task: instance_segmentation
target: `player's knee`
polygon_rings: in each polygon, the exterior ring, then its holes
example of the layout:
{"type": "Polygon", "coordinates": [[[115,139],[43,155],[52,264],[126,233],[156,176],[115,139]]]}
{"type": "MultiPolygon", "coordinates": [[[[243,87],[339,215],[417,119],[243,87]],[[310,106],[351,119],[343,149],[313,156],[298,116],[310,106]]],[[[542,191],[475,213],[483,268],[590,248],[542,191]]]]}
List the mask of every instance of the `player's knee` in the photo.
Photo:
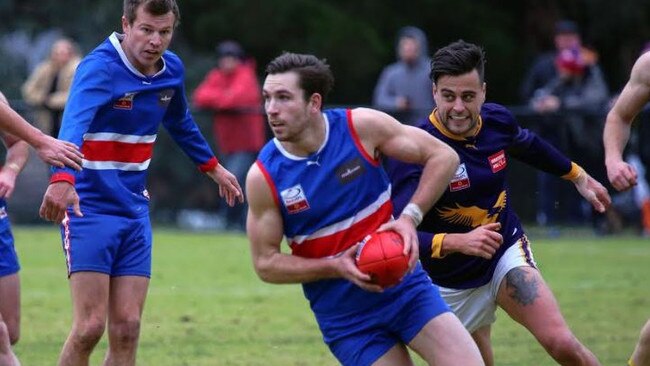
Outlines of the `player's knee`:
{"type": "Polygon", "coordinates": [[[642,329],[640,333],[639,344],[645,347],[650,349],[650,321],[648,321],[642,329]]]}
{"type": "Polygon", "coordinates": [[[20,336],[20,332],[19,328],[14,328],[16,329],[9,329],[9,336],[10,342],[12,346],[16,344],[19,340],[20,336]]]}
{"type": "Polygon", "coordinates": [[[111,322],[109,330],[111,339],[122,344],[136,343],[139,337],[140,327],[140,319],[134,318],[111,322]]]}
{"type": "Polygon", "coordinates": [[[555,360],[559,361],[580,360],[583,353],[583,347],[573,335],[569,333],[563,333],[557,334],[539,340],[547,351],[555,360]]]}
{"type": "Polygon", "coordinates": [[[6,325],[6,323],[1,320],[0,321],[0,342],[5,342],[10,338],[8,330],[8,328],[6,325]]]}
{"type": "Polygon", "coordinates": [[[97,343],[101,338],[104,332],[105,328],[105,321],[101,321],[99,320],[91,320],[83,322],[73,327],[73,331],[71,336],[72,340],[76,343],[81,347],[85,349],[92,349],[97,343]]]}
{"type": "Polygon", "coordinates": [[[12,345],[16,344],[18,341],[20,337],[20,331],[19,320],[17,319],[5,319],[5,321],[9,335],[9,338],[12,345]]]}

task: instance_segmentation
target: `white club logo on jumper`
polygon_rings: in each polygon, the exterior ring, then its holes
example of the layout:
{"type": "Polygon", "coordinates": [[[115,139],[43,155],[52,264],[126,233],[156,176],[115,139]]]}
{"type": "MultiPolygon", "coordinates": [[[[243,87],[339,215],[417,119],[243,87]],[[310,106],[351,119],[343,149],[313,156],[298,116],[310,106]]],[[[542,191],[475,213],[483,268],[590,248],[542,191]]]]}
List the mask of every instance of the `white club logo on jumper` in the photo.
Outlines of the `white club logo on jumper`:
{"type": "Polygon", "coordinates": [[[320,161],[319,163],[320,155],[317,155],[315,159],[311,160],[307,160],[306,163],[307,166],[312,166],[312,165],[316,166],[320,166],[320,161]]]}
{"type": "Polygon", "coordinates": [[[450,183],[450,191],[453,192],[465,189],[470,187],[470,181],[468,173],[466,168],[465,163],[461,163],[458,167],[453,178],[450,183]]]}
{"type": "Polygon", "coordinates": [[[161,91],[158,95],[158,105],[162,107],[164,107],[168,106],[172,99],[175,93],[176,92],[172,89],[166,89],[161,91]]]}
{"type": "Polygon", "coordinates": [[[309,204],[306,197],[305,193],[301,185],[299,184],[281,191],[280,195],[285,206],[289,214],[295,214],[301,212],[310,208],[309,204]]]}

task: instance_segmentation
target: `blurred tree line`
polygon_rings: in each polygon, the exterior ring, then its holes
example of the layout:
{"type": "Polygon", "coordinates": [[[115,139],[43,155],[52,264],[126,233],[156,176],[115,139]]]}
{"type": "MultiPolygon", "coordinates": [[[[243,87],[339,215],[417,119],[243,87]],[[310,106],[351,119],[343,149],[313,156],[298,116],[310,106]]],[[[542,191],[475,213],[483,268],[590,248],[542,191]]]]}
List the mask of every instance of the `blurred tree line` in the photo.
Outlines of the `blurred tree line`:
{"type": "MultiPolygon", "coordinates": [[[[187,88],[190,93],[215,62],[214,46],[223,39],[238,40],[257,61],[260,78],[265,64],[283,51],[313,53],[328,60],[335,72],[336,84],[328,102],[332,104],[360,105],[369,104],[376,79],[384,66],[395,61],[395,36],[399,28],[408,25],[420,27],[428,34],[430,51],[460,38],[483,45],[487,53],[488,99],[511,105],[519,104],[518,91],[520,80],[535,55],[551,48],[554,23],[566,17],[579,23],[585,43],[599,52],[601,64],[612,92],[618,91],[627,79],[631,65],[650,36],[650,2],[642,0],[620,0],[613,4],[607,0],[457,0],[453,1],[431,0],[398,1],[394,0],[281,0],[178,0],[182,19],[171,48],[183,58],[187,71],[187,88]]],[[[77,40],[83,53],[90,51],[113,31],[121,31],[122,2],[113,0],[74,1],[69,0],[0,0],[0,89],[12,99],[20,99],[19,87],[37,62],[47,55],[51,41],[59,35],[65,35],[77,40]]],[[[167,154],[169,142],[165,134],[161,134],[155,153],[166,155],[164,159],[153,159],[151,183],[162,196],[177,196],[178,191],[189,193],[191,201],[165,204],[172,211],[184,206],[213,206],[215,201],[212,186],[204,179],[198,189],[192,167],[181,153],[167,154]],[[165,188],[165,181],[175,184],[165,188]]],[[[209,116],[200,113],[197,118],[209,138],[209,116]]]]}
{"type": "MultiPolygon", "coordinates": [[[[284,50],[313,53],[329,60],[338,79],[330,101],[337,104],[364,104],[369,102],[375,81],[383,66],[395,60],[394,44],[396,31],[404,25],[417,25],[428,34],[431,51],[458,38],[484,45],[488,56],[488,80],[490,84],[490,97],[507,104],[517,103],[517,87],[522,75],[535,54],[552,47],[553,24],[557,19],[568,18],[578,22],[586,42],[600,53],[601,61],[612,90],[618,90],[626,78],[632,63],[644,43],[650,39],[650,2],[642,0],[619,0],[614,4],[606,0],[458,0],[454,1],[428,0],[399,1],[395,0],[285,0],[281,1],[257,0],[179,0],[182,21],[171,48],[183,56],[188,70],[188,90],[195,86],[213,62],[213,49],[217,41],[230,38],[240,41],[259,64],[260,76],[264,64],[284,50]]],[[[56,30],[77,40],[83,51],[89,51],[113,30],[120,30],[121,1],[109,0],[78,1],[66,0],[0,0],[0,37],[3,45],[25,36],[33,42],[43,32],[56,30]]],[[[0,46],[3,72],[0,84],[12,96],[16,91],[6,87],[11,78],[23,76],[33,64],[23,60],[10,49],[0,46]]]]}

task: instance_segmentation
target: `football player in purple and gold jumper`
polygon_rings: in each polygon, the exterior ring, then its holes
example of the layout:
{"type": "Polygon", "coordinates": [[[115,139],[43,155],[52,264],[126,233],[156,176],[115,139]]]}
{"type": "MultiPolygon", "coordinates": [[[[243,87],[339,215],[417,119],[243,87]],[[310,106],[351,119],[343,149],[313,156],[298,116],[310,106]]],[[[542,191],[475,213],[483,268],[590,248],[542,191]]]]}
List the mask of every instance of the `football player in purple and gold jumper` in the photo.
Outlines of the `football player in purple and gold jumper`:
{"type": "MultiPolygon", "coordinates": [[[[418,228],[421,261],[433,282],[440,286],[440,293],[469,331],[478,345],[486,365],[494,365],[490,336],[491,325],[495,320],[496,307],[500,306],[511,318],[528,328],[555,361],[562,365],[600,365],[595,356],[575,338],[561,314],[555,298],[536,267],[530,246],[519,220],[510,205],[506,180],[506,173],[510,158],[515,158],[532,166],[572,182],[583,197],[591,203],[597,211],[603,212],[611,202],[605,188],[582,169],[533,133],[519,126],[511,113],[499,104],[485,103],[486,85],[484,78],[484,53],[481,47],[462,41],[457,41],[437,51],[430,62],[434,97],[437,106],[427,119],[420,122],[419,127],[450,145],[460,155],[460,165],[442,197],[426,215],[418,228]]],[[[386,165],[393,184],[394,213],[399,215],[416,186],[423,169],[416,165],[389,160],[386,165]]]]}

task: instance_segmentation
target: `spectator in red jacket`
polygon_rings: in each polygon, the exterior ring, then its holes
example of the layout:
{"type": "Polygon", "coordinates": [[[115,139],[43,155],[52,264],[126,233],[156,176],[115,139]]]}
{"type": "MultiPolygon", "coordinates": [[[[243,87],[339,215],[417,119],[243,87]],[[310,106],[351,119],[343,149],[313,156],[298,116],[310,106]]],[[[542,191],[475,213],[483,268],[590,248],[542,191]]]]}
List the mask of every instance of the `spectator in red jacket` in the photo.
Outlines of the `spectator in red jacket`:
{"type": "MultiPolygon", "coordinates": [[[[217,66],[209,72],[193,94],[193,102],[196,107],[212,110],[214,114],[213,129],[216,144],[220,150],[223,163],[240,181],[244,181],[249,168],[255,160],[258,152],[266,141],[265,136],[266,132],[261,107],[261,90],[256,73],[254,60],[245,57],[243,49],[236,41],[223,41],[216,47],[218,60],[217,66]]],[[[222,212],[226,219],[228,229],[244,231],[247,205],[238,205],[228,210],[224,208],[222,212]]]]}

